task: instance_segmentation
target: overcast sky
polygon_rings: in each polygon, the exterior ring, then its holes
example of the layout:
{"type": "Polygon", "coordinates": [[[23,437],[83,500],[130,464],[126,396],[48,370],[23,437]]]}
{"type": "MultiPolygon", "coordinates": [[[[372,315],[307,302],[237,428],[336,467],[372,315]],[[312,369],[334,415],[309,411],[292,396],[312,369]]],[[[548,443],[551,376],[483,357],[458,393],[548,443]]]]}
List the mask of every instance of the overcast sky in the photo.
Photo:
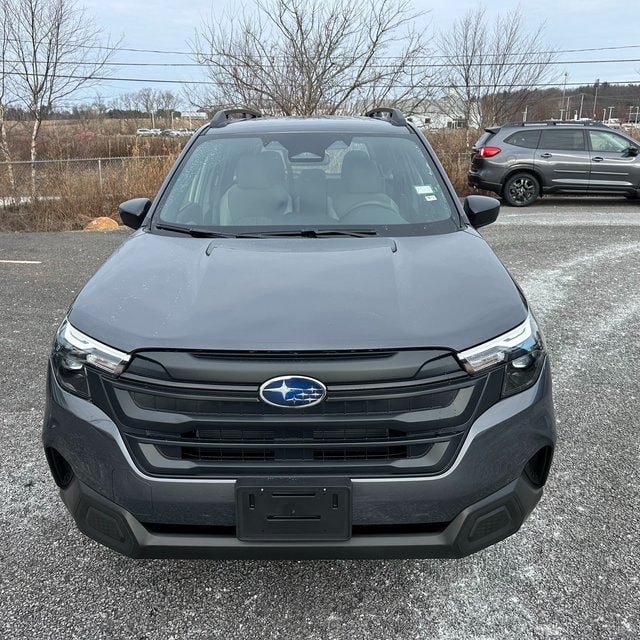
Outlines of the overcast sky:
{"type": "MultiPolygon", "coordinates": [[[[605,49],[600,51],[570,52],[561,54],[557,72],[561,83],[566,71],[568,87],[573,83],[592,83],[596,80],[640,82],[640,10],[638,0],[538,0],[520,4],[522,12],[533,29],[544,22],[544,38],[551,49],[605,49]],[[579,60],[606,60],[610,62],[571,63],[579,60]],[[633,60],[629,62],[611,62],[620,59],[633,60]]],[[[228,0],[80,0],[89,14],[116,40],[122,38],[121,47],[186,52],[197,27],[210,12],[222,15],[228,5],[228,0]]],[[[91,99],[97,90],[107,100],[118,94],[137,90],[143,86],[153,86],[180,92],[179,85],[151,84],[150,79],[203,80],[203,75],[197,68],[181,67],[126,66],[114,68],[111,75],[114,79],[76,97],[77,101],[91,99]],[[127,82],[122,78],[140,78],[148,82],[127,82]]],[[[442,31],[468,10],[478,6],[478,2],[471,0],[413,0],[414,8],[429,12],[424,19],[425,28],[442,31]]],[[[113,61],[129,63],[160,63],[193,62],[186,55],[140,53],[121,50],[113,61]]],[[[488,16],[495,16],[518,6],[517,2],[502,0],[485,1],[488,16]]],[[[232,6],[239,7],[241,3],[235,2],[232,6]]]]}

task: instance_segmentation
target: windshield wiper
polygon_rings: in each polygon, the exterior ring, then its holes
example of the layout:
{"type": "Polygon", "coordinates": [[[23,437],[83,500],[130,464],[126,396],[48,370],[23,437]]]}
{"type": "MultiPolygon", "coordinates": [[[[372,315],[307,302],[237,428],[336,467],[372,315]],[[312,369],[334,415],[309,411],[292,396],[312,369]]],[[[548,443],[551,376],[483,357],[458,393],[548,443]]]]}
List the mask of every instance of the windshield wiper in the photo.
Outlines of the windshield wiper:
{"type": "Polygon", "coordinates": [[[189,227],[185,226],[162,223],[155,226],[156,229],[172,231],[187,234],[194,237],[211,238],[234,238],[239,237],[235,234],[232,234],[210,230],[210,229],[199,227],[189,227]]]}
{"type": "Polygon", "coordinates": [[[378,232],[374,229],[360,228],[339,228],[317,229],[270,230],[245,232],[235,234],[211,230],[205,227],[200,227],[177,225],[166,223],[160,223],[155,225],[155,229],[172,231],[187,234],[194,237],[211,238],[247,238],[280,237],[297,237],[314,238],[347,236],[348,237],[366,237],[377,236],[378,232]]]}
{"type": "Polygon", "coordinates": [[[264,231],[240,233],[235,237],[244,238],[281,237],[300,237],[311,238],[334,237],[346,236],[351,237],[366,237],[377,236],[378,232],[374,229],[358,228],[333,228],[331,229],[308,229],[286,230],[268,230],[264,231]]]}

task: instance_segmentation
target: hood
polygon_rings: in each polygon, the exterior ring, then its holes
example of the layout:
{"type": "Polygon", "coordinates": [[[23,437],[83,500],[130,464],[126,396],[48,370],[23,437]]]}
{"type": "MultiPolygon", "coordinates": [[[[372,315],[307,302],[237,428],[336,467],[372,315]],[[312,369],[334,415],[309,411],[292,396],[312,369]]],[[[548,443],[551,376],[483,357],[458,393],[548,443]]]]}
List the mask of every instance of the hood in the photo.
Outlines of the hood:
{"type": "Polygon", "coordinates": [[[526,305],[509,274],[482,238],[474,233],[460,231],[443,235],[394,238],[316,238],[205,239],[140,232],[129,238],[90,280],[75,301],[69,317],[75,327],[99,341],[126,352],[143,349],[236,350],[328,350],[430,347],[463,350],[509,330],[526,319],[526,305]]]}

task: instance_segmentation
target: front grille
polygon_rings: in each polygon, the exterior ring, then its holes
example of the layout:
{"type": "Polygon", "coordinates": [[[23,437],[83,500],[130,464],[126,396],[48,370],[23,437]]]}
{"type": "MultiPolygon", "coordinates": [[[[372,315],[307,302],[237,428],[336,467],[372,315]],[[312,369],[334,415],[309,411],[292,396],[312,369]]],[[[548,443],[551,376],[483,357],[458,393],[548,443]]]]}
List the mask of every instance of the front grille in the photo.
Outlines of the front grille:
{"type": "Polygon", "coordinates": [[[336,449],[318,449],[313,451],[314,460],[325,462],[330,461],[369,460],[398,460],[413,457],[418,457],[418,451],[422,453],[426,452],[428,445],[421,445],[415,455],[410,455],[409,447],[398,446],[392,447],[367,447],[336,449]]]}
{"type": "Polygon", "coordinates": [[[280,436],[272,430],[213,430],[205,429],[184,433],[180,441],[167,444],[158,439],[153,441],[166,457],[186,460],[229,462],[234,461],[240,462],[277,460],[293,462],[318,461],[379,460],[397,460],[424,456],[433,445],[426,443],[412,444],[410,433],[404,431],[381,428],[356,428],[330,431],[318,430],[310,431],[306,439],[302,428],[280,436]],[[224,443],[225,447],[215,446],[224,443]]]}
{"type": "MultiPolygon", "coordinates": [[[[131,396],[136,405],[143,409],[193,415],[264,416],[281,414],[281,409],[259,402],[256,391],[252,390],[239,397],[230,394],[226,399],[213,399],[196,395],[178,395],[158,389],[153,393],[133,391],[131,396]]],[[[335,396],[332,401],[304,409],[305,415],[350,415],[357,414],[368,415],[383,414],[447,407],[454,399],[457,392],[449,390],[428,394],[412,394],[409,390],[404,397],[384,398],[384,392],[398,394],[398,389],[377,390],[381,397],[368,399],[354,398],[340,400],[339,396],[335,396]]]]}
{"type": "MultiPolygon", "coordinates": [[[[222,462],[229,461],[238,462],[269,461],[278,459],[303,461],[307,459],[303,449],[293,456],[278,456],[277,449],[258,448],[252,449],[232,448],[228,449],[193,447],[181,447],[180,456],[183,460],[211,461],[222,462]]],[[[392,447],[379,447],[342,448],[338,449],[312,449],[313,461],[379,460],[389,460],[409,458],[408,448],[400,446],[392,447]]],[[[419,448],[424,452],[426,447],[419,448]]],[[[164,453],[171,454],[166,449],[164,453]]]]}
{"type": "MultiPolygon", "coordinates": [[[[440,472],[451,463],[473,418],[498,399],[501,382],[492,375],[473,378],[439,354],[435,364],[423,365],[426,352],[404,353],[394,379],[385,379],[394,356],[385,351],[378,362],[370,352],[362,361],[362,375],[353,360],[357,354],[311,358],[302,373],[327,382],[327,399],[319,405],[294,410],[267,405],[258,399],[258,384],[271,377],[301,371],[301,356],[297,353],[290,364],[282,354],[273,359],[273,370],[269,370],[268,358],[259,357],[260,377],[253,383],[243,381],[252,373],[244,370],[259,359],[254,353],[235,359],[228,357],[240,382],[233,379],[213,382],[194,382],[155,374],[165,363],[156,364],[163,357],[154,352],[154,361],[116,379],[92,374],[92,399],[115,420],[136,463],[144,472],[155,475],[220,477],[269,474],[346,474],[352,476],[392,474],[432,474],[440,472]],[[314,367],[338,360],[330,376],[313,375],[314,367]],[[372,374],[380,363],[380,380],[372,374]],[[340,381],[343,365],[346,381],[340,381]],[[140,374],[147,369],[153,377],[140,374]]],[[[220,354],[211,357],[218,375],[225,371],[220,354]]],[[[202,363],[207,361],[206,354],[197,353],[198,376],[203,377],[202,363]]]]}
{"type": "Polygon", "coordinates": [[[240,462],[252,462],[259,461],[263,462],[267,461],[274,460],[276,455],[274,450],[263,448],[254,449],[232,448],[227,449],[194,447],[181,447],[179,457],[184,460],[196,460],[202,462],[212,461],[221,462],[227,461],[240,462]]]}

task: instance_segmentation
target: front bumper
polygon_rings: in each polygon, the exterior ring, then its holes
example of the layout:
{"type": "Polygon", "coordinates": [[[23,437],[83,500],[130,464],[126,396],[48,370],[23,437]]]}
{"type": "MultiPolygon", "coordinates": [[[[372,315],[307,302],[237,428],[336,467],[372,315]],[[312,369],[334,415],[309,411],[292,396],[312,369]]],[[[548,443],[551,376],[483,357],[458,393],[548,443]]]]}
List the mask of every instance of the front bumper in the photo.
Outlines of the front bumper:
{"type": "Polygon", "coordinates": [[[138,521],[131,513],[100,495],[75,478],[62,493],[63,500],[83,533],[101,543],[127,556],[137,558],[283,559],[372,558],[450,558],[463,557],[501,540],[516,532],[542,496],[542,489],[533,486],[523,475],[495,493],[465,509],[440,532],[422,533],[356,535],[344,542],[245,542],[232,535],[158,533],[150,530],[138,521]]]}
{"type": "Polygon", "coordinates": [[[73,471],[70,481],[60,490],[64,501],[83,533],[116,550],[131,557],[214,558],[309,558],[460,557],[479,550],[516,532],[541,497],[548,463],[540,483],[530,482],[531,474],[523,473],[527,464],[541,450],[552,452],[555,442],[555,428],[548,361],[537,383],[531,389],[501,401],[482,413],[472,425],[452,466],[437,476],[351,478],[353,534],[349,540],[337,542],[245,542],[236,538],[235,478],[205,479],[154,477],[145,474],[135,465],[114,422],[96,406],[64,391],[51,379],[43,433],[44,449],[62,457],[73,471]]]}

